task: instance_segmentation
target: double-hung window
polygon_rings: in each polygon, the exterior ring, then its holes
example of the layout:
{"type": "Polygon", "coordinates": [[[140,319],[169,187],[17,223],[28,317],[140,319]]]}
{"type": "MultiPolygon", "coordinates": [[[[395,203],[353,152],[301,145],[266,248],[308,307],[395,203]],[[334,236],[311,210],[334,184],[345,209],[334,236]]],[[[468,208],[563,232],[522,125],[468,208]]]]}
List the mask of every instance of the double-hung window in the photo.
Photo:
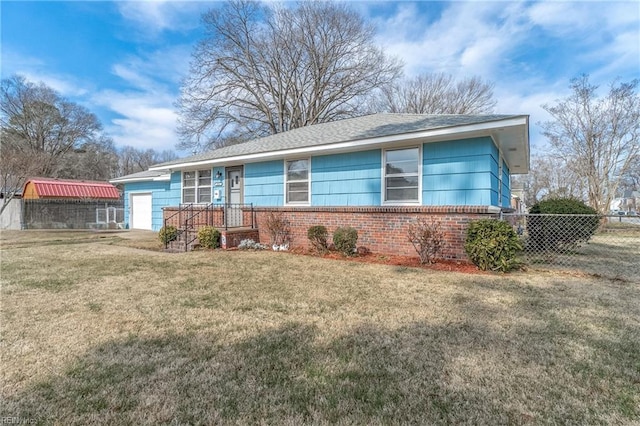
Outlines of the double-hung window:
{"type": "Polygon", "coordinates": [[[384,156],[384,201],[390,203],[414,203],[419,201],[419,147],[391,150],[386,150],[384,156]]]}
{"type": "Polygon", "coordinates": [[[309,169],[310,161],[307,159],[285,161],[285,168],[286,204],[309,204],[309,169]]]}
{"type": "Polygon", "coordinates": [[[211,196],[212,174],[211,170],[199,170],[197,171],[187,171],[183,172],[182,189],[182,197],[184,203],[211,203],[211,196]]]}

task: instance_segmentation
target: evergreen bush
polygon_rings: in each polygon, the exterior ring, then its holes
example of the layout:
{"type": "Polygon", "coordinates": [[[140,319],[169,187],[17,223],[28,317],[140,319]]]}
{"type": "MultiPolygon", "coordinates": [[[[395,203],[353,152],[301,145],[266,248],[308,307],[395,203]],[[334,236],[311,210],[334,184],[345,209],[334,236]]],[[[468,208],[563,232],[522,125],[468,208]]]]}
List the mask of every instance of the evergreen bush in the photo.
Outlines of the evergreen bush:
{"type": "Polygon", "coordinates": [[[356,250],[356,246],[358,238],[358,233],[354,228],[350,227],[339,227],[334,231],[333,236],[333,243],[336,249],[344,255],[347,256],[353,256],[356,250]]]}
{"type": "Polygon", "coordinates": [[[321,225],[316,225],[310,227],[307,232],[307,236],[309,240],[312,247],[319,253],[323,253],[327,251],[328,247],[327,241],[328,237],[328,232],[325,226],[321,225]]]}
{"type": "Polygon", "coordinates": [[[522,243],[513,229],[511,225],[504,221],[492,219],[484,219],[476,221],[470,223],[467,230],[467,235],[465,243],[465,250],[470,260],[482,270],[487,270],[507,272],[520,266],[517,257],[518,252],[523,249],[522,243]]]}
{"type": "Polygon", "coordinates": [[[220,233],[215,227],[211,226],[204,226],[198,230],[198,241],[201,247],[211,249],[216,248],[220,246],[220,233]]]}
{"type": "Polygon", "coordinates": [[[176,240],[178,235],[178,229],[174,226],[168,225],[170,226],[163,227],[159,230],[158,235],[159,238],[161,242],[165,245],[172,241],[176,240]]]}
{"type": "Polygon", "coordinates": [[[547,250],[562,251],[576,247],[578,243],[588,241],[598,229],[599,219],[596,210],[573,198],[553,198],[538,202],[531,207],[530,212],[533,216],[528,217],[527,229],[528,233],[527,249],[535,251],[547,250]]]}

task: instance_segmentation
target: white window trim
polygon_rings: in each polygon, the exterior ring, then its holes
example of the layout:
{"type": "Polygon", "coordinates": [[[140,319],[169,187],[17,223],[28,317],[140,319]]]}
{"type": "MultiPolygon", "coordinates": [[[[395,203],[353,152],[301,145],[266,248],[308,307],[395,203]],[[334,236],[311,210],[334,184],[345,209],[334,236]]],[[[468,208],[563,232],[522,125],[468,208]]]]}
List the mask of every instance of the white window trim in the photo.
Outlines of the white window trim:
{"type": "Polygon", "coordinates": [[[284,159],[283,164],[284,171],[283,176],[284,185],[283,196],[283,202],[285,206],[311,206],[311,185],[312,175],[311,171],[312,167],[311,161],[311,157],[304,157],[302,158],[288,158],[284,159]],[[307,181],[308,185],[307,189],[308,193],[308,202],[288,202],[287,183],[288,183],[287,174],[287,162],[298,161],[300,160],[306,160],[308,163],[308,176],[307,181]]]}
{"type": "Polygon", "coordinates": [[[423,144],[418,145],[401,146],[381,150],[381,197],[382,205],[403,206],[409,206],[422,205],[422,185],[423,175],[422,171],[423,167],[423,144]],[[386,201],[386,153],[389,151],[393,151],[406,149],[410,149],[413,148],[418,148],[418,200],[412,201],[386,201]]]}
{"type": "Polygon", "coordinates": [[[194,201],[192,204],[196,205],[200,205],[211,204],[213,197],[213,169],[200,169],[196,170],[183,170],[181,173],[181,204],[187,204],[184,200],[184,174],[188,172],[195,172],[195,187],[187,187],[190,188],[194,188],[195,191],[194,196],[194,201]],[[210,188],[211,192],[209,202],[198,202],[200,188],[210,188]],[[202,171],[209,171],[211,174],[208,186],[199,184],[199,173],[202,171]]]}

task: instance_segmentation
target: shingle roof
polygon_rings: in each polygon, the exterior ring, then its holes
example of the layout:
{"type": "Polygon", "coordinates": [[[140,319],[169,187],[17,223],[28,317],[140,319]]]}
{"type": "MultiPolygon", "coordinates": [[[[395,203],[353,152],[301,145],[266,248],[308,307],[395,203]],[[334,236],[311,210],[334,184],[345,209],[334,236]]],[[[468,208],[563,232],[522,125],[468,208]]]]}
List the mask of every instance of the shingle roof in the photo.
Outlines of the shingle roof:
{"type": "Polygon", "coordinates": [[[246,155],[323,145],[396,135],[452,127],[492,122],[522,116],[518,115],[439,115],[397,114],[383,113],[308,126],[238,144],[232,145],[173,161],[154,165],[153,169],[187,163],[204,161],[246,155]]]}

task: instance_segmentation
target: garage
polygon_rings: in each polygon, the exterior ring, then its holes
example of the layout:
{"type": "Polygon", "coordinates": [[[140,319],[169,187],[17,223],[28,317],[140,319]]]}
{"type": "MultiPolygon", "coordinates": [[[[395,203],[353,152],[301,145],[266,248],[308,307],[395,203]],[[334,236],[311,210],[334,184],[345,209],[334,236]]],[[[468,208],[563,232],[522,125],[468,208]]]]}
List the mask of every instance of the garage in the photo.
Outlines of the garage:
{"type": "Polygon", "coordinates": [[[130,224],[130,229],[139,229],[152,230],[152,193],[131,193],[130,224]]]}

